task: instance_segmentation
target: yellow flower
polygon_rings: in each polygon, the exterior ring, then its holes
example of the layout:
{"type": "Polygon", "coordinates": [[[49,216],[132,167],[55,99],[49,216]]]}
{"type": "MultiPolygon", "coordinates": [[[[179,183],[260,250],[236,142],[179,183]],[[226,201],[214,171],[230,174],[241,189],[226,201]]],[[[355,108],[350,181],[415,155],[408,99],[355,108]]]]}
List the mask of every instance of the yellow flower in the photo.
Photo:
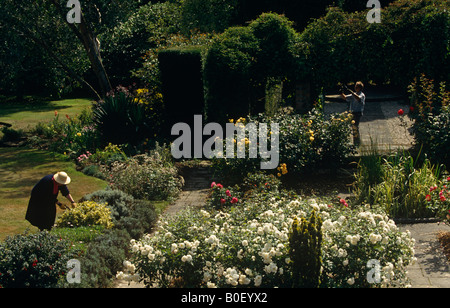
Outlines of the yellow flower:
{"type": "Polygon", "coordinates": [[[82,134],[79,132],[76,134],[78,137],[81,137],[82,134]]]}
{"type": "Polygon", "coordinates": [[[281,174],[279,173],[276,174],[278,175],[276,176],[281,177],[281,174]]]}
{"type": "Polygon", "coordinates": [[[351,124],[355,124],[356,123],[353,119],[351,122],[351,124]]]}
{"type": "Polygon", "coordinates": [[[234,120],[233,119],[229,119],[230,124],[231,123],[234,123],[234,120]]]}
{"type": "Polygon", "coordinates": [[[309,138],[312,143],[314,141],[314,137],[312,136],[309,138]]]}

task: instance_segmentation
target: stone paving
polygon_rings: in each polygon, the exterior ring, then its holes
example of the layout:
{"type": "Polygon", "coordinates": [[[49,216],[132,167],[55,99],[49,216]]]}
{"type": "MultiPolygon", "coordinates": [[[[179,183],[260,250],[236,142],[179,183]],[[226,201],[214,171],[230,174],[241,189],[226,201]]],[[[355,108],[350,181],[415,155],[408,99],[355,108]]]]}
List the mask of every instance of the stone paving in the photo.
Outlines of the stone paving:
{"type": "Polygon", "coordinates": [[[408,229],[411,233],[411,235],[415,240],[415,256],[417,260],[415,264],[409,265],[408,269],[408,277],[411,279],[411,288],[450,288],[450,263],[445,256],[438,240],[437,239],[437,234],[439,231],[450,232],[450,226],[436,223],[419,223],[417,224],[409,224],[399,225],[400,230],[404,232],[408,229]]]}
{"type": "Polygon", "coordinates": [[[195,207],[200,208],[205,205],[208,193],[210,190],[211,181],[212,177],[207,161],[202,161],[200,165],[196,167],[189,170],[185,176],[185,185],[178,199],[173,203],[168,206],[163,215],[175,215],[179,211],[186,207],[195,207]]]}
{"type": "MultiPolygon", "coordinates": [[[[408,117],[409,107],[402,100],[396,101],[374,101],[366,102],[365,106],[365,110],[361,120],[359,129],[361,138],[361,145],[358,152],[360,155],[362,151],[367,151],[374,146],[378,153],[385,153],[395,151],[399,149],[410,149],[413,143],[413,137],[410,133],[410,129],[412,122],[408,117]],[[403,117],[397,114],[401,108],[404,112],[403,117]]],[[[324,106],[324,110],[327,114],[346,111],[348,105],[344,102],[335,102],[327,101],[324,106]]]]}

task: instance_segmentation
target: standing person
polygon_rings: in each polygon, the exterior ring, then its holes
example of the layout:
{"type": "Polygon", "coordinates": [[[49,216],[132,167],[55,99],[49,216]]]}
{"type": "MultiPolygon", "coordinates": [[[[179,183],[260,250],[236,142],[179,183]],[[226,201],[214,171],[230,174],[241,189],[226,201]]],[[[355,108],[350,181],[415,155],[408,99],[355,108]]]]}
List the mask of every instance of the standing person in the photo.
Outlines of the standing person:
{"type": "Polygon", "coordinates": [[[364,88],[364,84],[359,80],[355,85],[355,91],[353,91],[347,88],[347,89],[352,94],[346,95],[341,92],[341,98],[345,100],[349,103],[349,111],[352,113],[354,122],[353,127],[353,138],[355,144],[360,144],[359,124],[364,111],[365,103],[365,94],[362,92],[364,88]]]}
{"type": "Polygon", "coordinates": [[[71,181],[70,177],[64,172],[59,172],[53,175],[48,175],[44,177],[36,184],[32,190],[25,218],[33,225],[37,227],[41,230],[50,230],[55,223],[56,213],[56,204],[61,205],[57,199],[59,191],[71,202],[72,206],[75,206],[76,204],[69,191],[66,185],[68,185],[71,181]]]}

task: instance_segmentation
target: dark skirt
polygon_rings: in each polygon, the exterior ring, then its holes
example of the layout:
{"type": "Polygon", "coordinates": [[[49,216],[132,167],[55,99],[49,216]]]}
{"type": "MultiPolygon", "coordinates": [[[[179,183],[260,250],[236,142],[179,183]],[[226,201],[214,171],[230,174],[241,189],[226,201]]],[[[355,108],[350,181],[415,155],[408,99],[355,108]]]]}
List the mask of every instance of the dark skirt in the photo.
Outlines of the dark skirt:
{"type": "Polygon", "coordinates": [[[52,198],[42,198],[36,195],[32,195],[29,201],[27,212],[25,218],[33,225],[37,227],[41,230],[50,230],[55,223],[56,213],[56,197],[52,198]]]}
{"type": "Polygon", "coordinates": [[[60,186],[55,194],[53,194],[53,180],[52,182],[53,175],[47,175],[36,184],[32,190],[25,218],[33,225],[37,227],[41,230],[50,230],[55,223],[56,213],[56,205],[58,193],[60,190],[65,197],[69,192],[66,186],[60,186]]]}

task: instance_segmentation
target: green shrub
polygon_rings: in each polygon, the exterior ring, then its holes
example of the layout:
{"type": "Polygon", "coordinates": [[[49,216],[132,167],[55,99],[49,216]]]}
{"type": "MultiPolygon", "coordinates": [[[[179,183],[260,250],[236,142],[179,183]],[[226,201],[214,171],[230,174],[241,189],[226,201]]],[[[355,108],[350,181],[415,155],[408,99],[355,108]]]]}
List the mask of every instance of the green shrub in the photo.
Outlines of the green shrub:
{"type": "Polygon", "coordinates": [[[96,225],[104,226],[106,228],[111,228],[113,225],[111,215],[111,210],[107,206],[107,204],[103,203],[102,204],[92,201],[85,201],[80,203],[74,208],[70,210],[66,210],[61,216],[59,216],[55,224],[60,227],[74,227],[96,225]]]}
{"type": "Polygon", "coordinates": [[[25,234],[7,238],[4,242],[0,244],[0,287],[7,288],[50,288],[58,286],[58,282],[67,270],[67,261],[75,255],[74,252],[69,250],[69,242],[65,241],[60,241],[58,237],[47,232],[47,231],[34,234],[25,234]]]}
{"type": "Polygon", "coordinates": [[[444,221],[450,222],[450,176],[445,179],[430,187],[429,190],[429,194],[427,194],[425,198],[428,203],[428,207],[438,214],[436,215],[444,221]]]}
{"type": "Polygon", "coordinates": [[[206,93],[206,114],[209,122],[215,121],[222,122],[226,122],[230,118],[236,118],[247,115],[249,111],[251,92],[249,92],[251,83],[252,69],[256,60],[256,55],[259,48],[258,41],[249,27],[234,27],[228,29],[222,34],[215,38],[209,50],[205,60],[204,73],[204,78],[206,93]]]}
{"type": "Polygon", "coordinates": [[[80,258],[81,268],[81,282],[80,287],[101,288],[110,287],[117,268],[121,268],[123,262],[126,258],[129,244],[131,239],[128,233],[124,230],[113,229],[99,236],[93,241],[89,245],[84,255],[80,258]]]}
{"type": "Polygon", "coordinates": [[[112,164],[110,172],[110,179],[111,187],[122,191],[132,196],[136,199],[153,200],[171,200],[177,197],[183,184],[182,178],[179,177],[178,172],[171,162],[163,152],[167,150],[159,149],[154,151],[149,154],[138,155],[131,158],[126,162],[117,162],[112,164]]]}
{"type": "Polygon", "coordinates": [[[436,211],[429,207],[426,200],[426,196],[430,187],[434,186],[437,182],[442,171],[439,167],[426,160],[421,166],[408,154],[403,153],[386,159],[381,160],[381,165],[377,166],[375,170],[380,170],[381,174],[377,171],[377,179],[372,184],[368,183],[369,178],[366,170],[368,167],[362,159],[356,178],[356,196],[359,201],[380,205],[392,218],[407,218],[432,217],[436,215],[436,211]]]}
{"type": "Polygon", "coordinates": [[[3,135],[0,140],[0,142],[12,142],[19,141],[21,137],[25,136],[24,135],[24,132],[21,130],[17,130],[5,126],[0,129],[0,131],[3,135]]]}
{"type": "MultiPolygon", "coordinates": [[[[290,114],[292,110],[283,109],[273,116],[269,117],[261,114],[254,117],[249,117],[248,122],[261,123],[279,123],[279,158],[280,164],[285,164],[290,173],[297,174],[303,174],[314,171],[318,168],[330,168],[334,169],[345,165],[354,151],[354,146],[350,144],[349,139],[352,119],[350,114],[346,113],[333,115],[328,117],[320,111],[315,109],[306,115],[290,114]]],[[[248,154],[245,159],[228,159],[214,158],[212,167],[218,177],[225,176],[233,182],[239,182],[246,176],[248,172],[254,172],[260,169],[260,159],[251,159],[248,154]]],[[[268,144],[270,144],[270,135],[268,138],[268,144]]],[[[275,174],[280,173],[274,170],[275,174]]]]}
{"type": "Polygon", "coordinates": [[[104,190],[100,190],[84,196],[82,199],[84,201],[93,201],[100,204],[107,204],[107,206],[111,211],[112,217],[116,220],[120,220],[121,217],[129,216],[135,199],[131,196],[119,190],[113,190],[108,188],[104,190]]]}
{"type": "Polygon", "coordinates": [[[309,50],[308,61],[312,68],[312,83],[328,88],[335,86],[338,82],[354,80],[373,81],[378,84],[388,83],[406,88],[415,77],[423,73],[437,80],[448,80],[450,59],[448,55],[447,44],[450,35],[449,28],[450,19],[446,10],[449,5],[449,1],[425,0],[398,0],[382,10],[382,22],[373,24],[366,22],[367,11],[347,13],[337,8],[330,8],[325,16],[310,23],[301,35],[301,41],[307,45],[309,50]]]}
{"type": "MultiPolygon", "coordinates": [[[[206,114],[209,121],[225,122],[230,118],[234,119],[251,114],[256,114],[264,111],[266,103],[270,100],[271,88],[284,82],[302,80],[310,73],[306,66],[306,51],[299,42],[298,35],[292,27],[292,22],[285,17],[274,13],[264,13],[246,27],[231,27],[215,38],[207,54],[204,67],[204,80],[206,92],[206,114]]],[[[292,93],[292,88],[285,88],[283,98],[292,93]]]]}
{"type": "Polygon", "coordinates": [[[313,210],[309,219],[301,217],[300,222],[296,216],[292,224],[292,229],[289,235],[289,253],[292,266],[292,275],[293,287],[316,288],[320,286],[320,275],[322,264],[322,233],[321,229],[322,225],[322,218],[313,210]]]}
{"type": "Polygon", "coordinates": [[[96,149],[100,142],[98,133],[93,124],[92,115],[87,109],[84,109],[80,115],[73,118],[70,118],[67,114],[65,120],[60,120],[60,114],[56,111],[53,119],[49,124],[39,123],[32,131],[32,133],[42,136],[46,141],[46,146],[52,151],[66,155],[74,159],[80,158],[80,156],[90,151],[92,152],[96,149]]]}
{"type": "Polygon", "coordinates": [[[414,120],[413,129],[417,147],[420,145],[422,151],[434,162],[442,163],[450,167],[450,93],[445,82],[439,83],[439,90],[436,90],[437,84],[433,81],[423,75],[418,79],[417,77],[409,87],[411,106],[410,111],[408,115],[414,120]]]}
{"type": "Polygon", "coordinates": [[[134,200],[133,205],[131,212],[129,216],[123,217],[119,220],[115,226],[118,229],[126,230],[132,239],[138,239],[146,233],[148,233],[152,230],[156,223],[158,216],[153,205],[150,201],[142,200],[134,200]]]}
{"type": "Polygon", "coordinates": [[[195,46],[184,47],[169,48],[161,50],[158,54],[159,65],[161,80],[161,85],[164,103],[167,126],[168,133],[172,125],[179,122],[192,123],[195,114],[203,114],[204,110],[204,100],[202,70],[202,60],[205,47],[195,46]]]}
{"type": "Polygon", "coordinates": [[[281,184],[281,180],[272,174],[267,174],[261,171],[257,171],[259,172],[248,173],[246,177],[245,177],[241,186],[241,189],[248,194],[250,192],[253,194],[272,192],[277,192],[281,184]]]}
{"type": "Polygon", "coordinates": [[[234,189],[230,187],[223,187],[223,185],[219,183],[211,182],[211,194],[208,202],[211,207],[218,209],[228,206],[234,205],[240,203],[240,196],[239,192],[234,189]]]}
{"type": "Polygon", "coordinates": [[[104,100],[93,105],[93,119],[96,127],[104,143],[123,144],[127,144],[135,145],[149,136],[153,136],[149,120],[146,115],[146,109],[144,105],[139,103],[137,97],[126,88],[119,87],[115,90],[108,94],[104,100]]]}

